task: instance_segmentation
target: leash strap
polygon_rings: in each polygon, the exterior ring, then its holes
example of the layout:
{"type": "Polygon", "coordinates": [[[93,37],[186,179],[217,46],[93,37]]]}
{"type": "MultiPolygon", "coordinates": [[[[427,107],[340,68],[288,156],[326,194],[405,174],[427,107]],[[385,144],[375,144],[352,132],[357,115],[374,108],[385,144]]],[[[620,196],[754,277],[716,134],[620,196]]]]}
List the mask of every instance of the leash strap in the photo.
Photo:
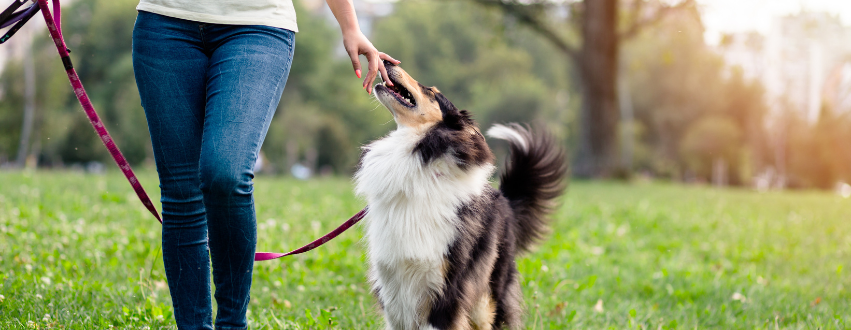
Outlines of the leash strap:
{"type": "MultiPolygon", "coordinates": [[[[59,0],[53,0],[53,10],[55,17],[51,16],[47,0],[38,0],[38,6],[41,10],[52,38],[56,46],[61,59],[76,96],[83,107],[93,127],[115,161],[133,188],[142,203],[161,224],[162,219],[123,155],[121,153],[106,129],[96,112],[87,95],[70,59],[69,52],[61,32],[61,14],[59,0]]],[[[333,231],[314,241],[300,248],[287,253],[261,252],[255,253],[255,261],[265,261],[302,253],[312,250],[326,243],[351,227],[364,218],[369,208],[364,208],[333,231]]],[[[14,12],[20,5],[12,9],[8,9],[1,14],[6,16],[6,12],[14,12]]],[[[22,3],[28,0],[16,0],[22,3]]]]}
{"type": "Polygon", "coordinates": [[[302,247],[287,253],[261,252],[255,253],[255,261],[263,261],[275,259],[291,255],[300,254],[314,249],[333,239],[343,232],[345,231],[364,218],[368,211],[368,207],[366,207],[360,211],[331,232],[316,240],[302,247]]]}
{"type": "Polygon", "coordinates": [[[121,153],[96,112],[74,68],[69,55],[69,51],[65,43],[61,30],[61,17],[60,4],[59,0],[53,0],[53,11],[56,17],[52,17],[51,12],[48,6],[47,0],[38,0],[38,5],[40,8],[52,38],[56,46],[71,84],[78,99],[96,132],[114,160],[125,176],[133,188],[142,203],[159,222],[162,223],[162,219],[134,173],[126,159],[121,153]]]}

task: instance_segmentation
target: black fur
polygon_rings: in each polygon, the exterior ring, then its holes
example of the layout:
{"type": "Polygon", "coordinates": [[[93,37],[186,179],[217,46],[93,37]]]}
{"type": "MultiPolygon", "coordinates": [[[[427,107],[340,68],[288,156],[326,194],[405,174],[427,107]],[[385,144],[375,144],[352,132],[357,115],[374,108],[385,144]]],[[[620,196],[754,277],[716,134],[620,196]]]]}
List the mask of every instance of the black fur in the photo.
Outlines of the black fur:
{"type": "Polygon", "coordinates": [[[503,194],[509,201],[517,219],[517,245],[520,250],[527,250],[534,241],[541,239],[547,232],[547,224],[545,216],[553,211],[554,205],[553,200],[562,194],[566,186],[565,177],[568,169],[564,151],[552,136],[547,134],[533,134],[529,128],[514,124],[509,126],[522,135],[528,144],[528,151],[524,152],[521,146],[510,142],[510,155],[505,164],[506,169],[501,177],[500,188],[503,194]]]}
{"type": "Polygon", "coordinates": [[[426,165],[449,152],[460,168],[466,169],[470,166],[474,166],[492,162],[494,158],[483,137],[476,127],[474,121],[467,110],[459,110],[440,93],[433,93],[436,98],[443,116],[443,120],[432,127],[415,147],[413,152],[419,155],[426,165]]]}
{"type": "Polygon", "coordinates": [[[507,215],[511,214],[508,202],[495,189],[489,188],[482,196],[461,206],[457,213],[459,221],[458,227],[459,235],[450,247],[447,258],[448,267],[445,278],[446,288],[443,292],[439,292],[432,306],[428,320],[431,325],[438,329],[447,329],[458,321],[458,311],[469,311],[472,307],[475,298],[484,294],[490,294],[495,297],[494,292],[488,282],[492,275],[491,270],[498,255],[501,244],[509,234],[511,228],[507,226],[507,215]],[[463,288],[479,288],[485,292],[464,292],[463,288]]]}
{"type": "MultiPolygon", "coordinates": [[[[447,267],[444,290],[436,293],[428,317],[428,323],[438,329],[455,328],[474,307],[477,298],[487,293],[495,304],[495,314],[492,325],[497,329],[507,328],[516,329],[521,328],[522,301],[519,278],[515,261],[517,254],[530,248],[531,244],[545,235],[548,223],[545,217],[552,209],[554,200],[563,193],[567,168],[564,152],[550,135],[532,133],[529,128],[514,124],[510,127],[517,131],[529,145],[525,152],[520,145],[510,142],[510,155],[503,173],[499,190],[487,187],[484,194],[460,207],[457,212],[459,235],[450,247],[446,259],[447,267]]],[[[440,153],[429,154],[425,146],[431,146],[436,150],[460,150],[482,148],[491,154],[486,145],[468,145],[468,141],[451,134],[449,127],[437,127],[423,139],[421,152],[425,161],[439,157],[440,153]]]]}

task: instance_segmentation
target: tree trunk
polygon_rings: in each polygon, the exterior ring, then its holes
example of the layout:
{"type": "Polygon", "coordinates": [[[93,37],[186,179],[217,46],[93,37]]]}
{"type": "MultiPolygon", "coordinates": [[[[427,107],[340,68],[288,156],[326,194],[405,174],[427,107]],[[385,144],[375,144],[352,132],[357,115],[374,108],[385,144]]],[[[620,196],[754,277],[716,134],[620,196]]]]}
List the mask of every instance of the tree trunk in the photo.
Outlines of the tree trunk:
{"type": "Polygon", "coordinates": [[[634,109],[632,101],[632,97],[626,72],[628,72],[625,68],[625,64],[621,62],[618,75],[618,98],[620,113],[621,125],[623,125],[623,129],[618,131],[621,135],[621,165],[625,171],[629,171],[633,170],[634,146],[635,133],[634,128],[634,109]]]}
{"type": "MultiPolygon", "coordinates": [[[[21,168],[25,166],[30,144],[30,140],[33,130],[35,110],[35,70],[33,60],[31,56],[31,52],[27,51],[24,55],[24,80],[25,96],[24,117],[22,125],[20,141],[15,164],[17,167],[21,168]]],[[[31,48],[31,44],[26,48],[31,48]]]]}
{"type": "Polygon", "coordinates": [[[617,94],[618,39],[617,24],[618,0],[584,0],[583,45],[578,58],[583,97],[581,111],[581,120],[582,128],[580,140],[580,148],[574,174],[581,177],[604,177],[610,175],[618,165],[617,145],[619,113],[617,94]]]}

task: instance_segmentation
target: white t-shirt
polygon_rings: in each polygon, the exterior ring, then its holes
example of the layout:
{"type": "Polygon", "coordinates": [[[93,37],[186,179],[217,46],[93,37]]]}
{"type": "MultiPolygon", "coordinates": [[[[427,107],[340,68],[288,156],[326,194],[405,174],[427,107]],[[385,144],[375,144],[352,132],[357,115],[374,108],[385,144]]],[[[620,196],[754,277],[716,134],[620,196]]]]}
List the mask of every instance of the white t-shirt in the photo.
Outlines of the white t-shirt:
{"type": "Polygon", "coordinates": [[[150,12],[166,16],[188,20],[209,23],[237,25],[263,25],[282,28],[297,32],[296,13],[291,0],[140,0],[137,10],[150,12]]]}

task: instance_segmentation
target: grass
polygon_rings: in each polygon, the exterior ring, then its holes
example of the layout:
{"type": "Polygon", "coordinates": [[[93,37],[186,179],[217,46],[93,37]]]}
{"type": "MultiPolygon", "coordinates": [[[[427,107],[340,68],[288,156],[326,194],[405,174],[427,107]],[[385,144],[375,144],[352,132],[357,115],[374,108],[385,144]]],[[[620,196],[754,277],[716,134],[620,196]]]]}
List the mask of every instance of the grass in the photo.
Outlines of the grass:
{"type": "MultiPolygon", "coordinates": [[[[851,201],[823,192],[762,193],[665,184],[624,184],[600,182],[579,182],[572,184],[557,215],[552,236],[532,254],[518,260],[527,307],[527,329],[844,329],[851,326],[851,201]]],[[[160,255],[160,225],[143,208],[119,173],[93,175],[70,172],[0,172],[0,329],[149,329],[172,328],[171,306],[160,255]]],[[[382,324],[367,286],[361,234],[357,229],[310,253],[256,264],[249,316],[251,329],[380,329],[382,324]]],[[[258,251],[288,251],[324,234],[364,206],[353,196],[350,180],[342,178],[302,182],[284,178],[258,177],[255,185],[259,233],[258,251]]],[[[141,179],[153,197],[158,195],[154,173],[143,173],[141,179]]]]}

